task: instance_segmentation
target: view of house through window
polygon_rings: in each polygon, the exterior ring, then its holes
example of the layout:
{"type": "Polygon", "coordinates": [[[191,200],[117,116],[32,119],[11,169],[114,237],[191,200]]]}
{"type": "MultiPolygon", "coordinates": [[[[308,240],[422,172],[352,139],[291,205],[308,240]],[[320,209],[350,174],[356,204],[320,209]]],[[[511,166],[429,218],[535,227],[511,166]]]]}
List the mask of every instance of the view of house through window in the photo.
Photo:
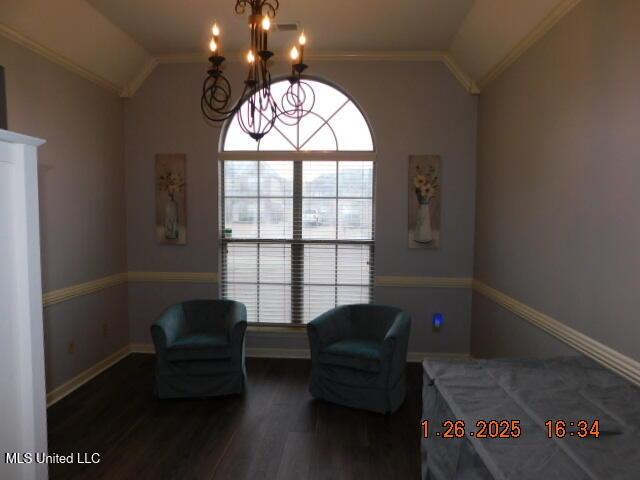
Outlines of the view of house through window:
{"type": "Polygon", "coordinates": [[[223,148],[221,167],[221,297],[241,301],[247,306],[249,322],[272,323],[306,323],[325,311],[340,304],[367,303],[372,301],[374,257],[374,185],[375,171],[373,158],[363,158],[360,152],[373,149],[373,143],[367,122],[358,108],[341,91],[322,83],[313,81],[316,92],[316,106],[330,105],[338,111],[325,110],[323,114],[329,116],[312,129],[302,120],[298,128],[304,132],[331,130],[324,143],[309,137],[307,144],[315,141],[319,151],[336,153],[319,159],[310,152],[308,161],[298,148],[305,143],[298,131],[288,140],[285,129],[276,122],[275,128],[258,143],[250,140],[257,149],[238,156],[237,146],[247,141],[243,133],[234,129],[232,121],[226,133],[225,144],[233,145],[234,159],[226,159],[223,148]],[[350,134],[346,123],[340,129],[340,112],[348,112],[360,143],[346,142],[354,150],[340,151],[341,140],[350,134]],[[261,153],[260,144],[266,145],[278,143],[282,149],[278,155],[261,153]]]}

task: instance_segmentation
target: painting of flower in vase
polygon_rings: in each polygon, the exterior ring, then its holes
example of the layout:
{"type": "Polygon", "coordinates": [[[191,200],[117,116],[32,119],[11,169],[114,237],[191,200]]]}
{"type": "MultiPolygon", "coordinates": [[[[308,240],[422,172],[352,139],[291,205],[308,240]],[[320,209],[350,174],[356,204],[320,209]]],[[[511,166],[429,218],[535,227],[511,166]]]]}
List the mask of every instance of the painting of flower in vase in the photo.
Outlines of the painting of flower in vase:
{"type": "Polygon", "coordinates": [[[409,183],[408,187],[409,199],[409,248],[416,249],[436,249],[440,247],[441,212],[441,157],[436,155],[409,156],[409,183]]]}
{"type": "Polygon", "coordinates": [[[156,188],[156,236],[159,244],[186,245],[186,179],[185,172],[186,156],[181,154],[158,154],[156,158],[155,172],[156,188]]]}

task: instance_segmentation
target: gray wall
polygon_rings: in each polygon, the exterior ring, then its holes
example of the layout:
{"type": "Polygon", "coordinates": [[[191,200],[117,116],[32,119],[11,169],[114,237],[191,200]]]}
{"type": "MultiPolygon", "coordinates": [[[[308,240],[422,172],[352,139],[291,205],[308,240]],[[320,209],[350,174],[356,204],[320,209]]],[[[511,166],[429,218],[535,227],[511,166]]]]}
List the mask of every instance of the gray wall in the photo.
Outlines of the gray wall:
{"type": "MultiPolygon", "coordinates": [[[[475,179],[476,98],[466,92],[441,63],[379,62],[322,62],[311,66],[310,72],[338,83],[354,96],[369,117],[374,130],[378,153],[376,274],[381,275],[472,276],[475,179]],[[439,251],[411,250],[407,249],[407,156],[422,153],[435,153],[443,156],[443,220],[442,247],[439,251]]],[[[199,106],[201,85],[207,65],[184,64],[159,66],[133,98],[125,102],[125,154],[127,173],[127,246],[129,271],[218,271],[217,232],[217,167],[218,131],[204,124],[199,106]],[[157,245],[154,234],[154,156],[158,153],[187,153],[188,245],[183,247],[157,245]]],[[[467,290],[377,288],[376,301],[398,305],[411,313],[415,320],[410,348],[414,351],[468,352],[472,294],[467,290]],[[447,324],[440,334],[431,334],[430,317],[435,310],[447,314],[447,324]]],[[[129,310],[132,342],[149,343],[148,326],[169,303],[198,296],[216,297],[218,286],[155,284],[129,285],[129,310]]],[[[231,63],[229,70],[236,86],[241,83],[243,71],[231,63]]],[[[305,346],[303,341],[290,343],[284,340],[276,345],[271,341],[267,345],[274,348],[305,346]]],[[[266,346],[256,338],[250,338],[250,346],[266,346]]],[[[284,72],[285,66],[275,68],[284,72]]]]}
{"type": "MultiPolygon", "coordinates": [[[[6,68],[8,119],[9,129],[46,139],[47,143],[39,151],[39,168],[43,288],[45,292],[96,279],[126,270],[124,170],[123,155],[122,104],[118,97],[14,43],[0,37],[0,61],[6,68]]],[[[122,286],[45,309],[45,342],[48,390],[53,388],[93,365],[128,342],[126,287],[122,286]],[[67,354],[67,344],[74,340],[77,353],[67,354]],[[103,336],[103,323],[108,324],[108,336],[103,336]]]]}
{"type": "MultiPolygon", "coordinates": [[[[640,202],[638,144],[640,125],[640,57],[633,46],[640,44],[640,3],[635,0],[585,0],[482,94],[479,111],[477,221],[475,276],[484,282],[635,359],[640,359],[637,289],[640,284],[640,222],[636,221],[640,202]]],[[[482,298],[474,302],[472,353],[487,355],[553,353],[563,349],[556,341],[482,298]],[[498,332],[502,342],[488,334],[492,331],[498,332]]]]}

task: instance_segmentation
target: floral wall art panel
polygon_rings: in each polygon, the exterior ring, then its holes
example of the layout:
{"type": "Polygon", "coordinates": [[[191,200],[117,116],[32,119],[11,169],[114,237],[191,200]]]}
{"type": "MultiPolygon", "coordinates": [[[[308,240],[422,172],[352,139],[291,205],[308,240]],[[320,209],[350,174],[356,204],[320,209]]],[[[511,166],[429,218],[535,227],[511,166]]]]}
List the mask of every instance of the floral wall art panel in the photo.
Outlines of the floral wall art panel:
{"type": "Polygon", "coordinates": [[[159,244],[186,245],[186,155],[180,154],[157,154],[155,160],[156,202],[156,233],[159,244]]]}
{"type": "Polygon", "coordinates": [[[441,217],[441,157],[436,155],[417,155],[409,157],[409,240],[409,248],[416,249],[437,249],[440,245],[441,217]]]}

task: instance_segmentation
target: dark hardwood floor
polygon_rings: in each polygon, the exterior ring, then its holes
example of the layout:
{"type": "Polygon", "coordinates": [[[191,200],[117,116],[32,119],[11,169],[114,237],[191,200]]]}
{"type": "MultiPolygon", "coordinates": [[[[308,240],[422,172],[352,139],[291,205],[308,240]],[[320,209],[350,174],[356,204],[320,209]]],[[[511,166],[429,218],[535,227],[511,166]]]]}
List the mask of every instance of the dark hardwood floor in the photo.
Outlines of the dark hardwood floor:
{"type": "Polygon", "coordinates": [[[420,364],[408,364],[408,394],[404,405],[393,415],[380,415],[347,408],[312,399],[307,389],[310,362],[303,360],[247,359],[248,387],[244,396],[188,400],[157,400],[152,393],[154,355],[131,355],[48,409],[49,453],[100,453],[101,461],[97,464],[50,464],[50,479],[154,479],[252,479],[418,479],[420,470],[419,441],[421,375],[420,364]]]}

